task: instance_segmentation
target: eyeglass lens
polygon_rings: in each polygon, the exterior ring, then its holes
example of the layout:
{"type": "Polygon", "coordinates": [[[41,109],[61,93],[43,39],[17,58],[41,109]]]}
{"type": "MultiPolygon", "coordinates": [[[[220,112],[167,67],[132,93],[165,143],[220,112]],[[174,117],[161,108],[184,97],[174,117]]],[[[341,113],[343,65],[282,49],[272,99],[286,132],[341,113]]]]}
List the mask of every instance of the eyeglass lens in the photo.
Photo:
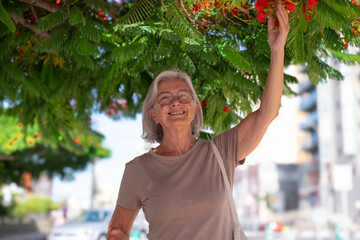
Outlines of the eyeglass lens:
{"type": "MultiPolygon", "coordinates": [[[[169,105],[172,101],[174,99],[173,95],[169,92],[165,92],[158,95],[157,100],[158,101],[160,105],[169,105]]],[[[179,102],[185,104],[185,103],[189,103],[192,99],[192,95],[190,91],[186,90],[180,90],[177,94],[177,98],[179,102]]]]}

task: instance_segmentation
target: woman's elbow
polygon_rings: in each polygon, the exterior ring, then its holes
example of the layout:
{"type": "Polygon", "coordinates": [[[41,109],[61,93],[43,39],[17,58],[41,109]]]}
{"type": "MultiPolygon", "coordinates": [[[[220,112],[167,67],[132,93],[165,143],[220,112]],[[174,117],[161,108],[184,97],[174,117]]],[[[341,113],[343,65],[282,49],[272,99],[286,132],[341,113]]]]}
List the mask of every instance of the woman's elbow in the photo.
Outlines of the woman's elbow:
{"type": "Polygon", "coordinates": [[[127,240],[129,239],[129,235],[126,234],[121,228],[117,226],[110,225],[108,226],[107,235],[107,239],[110,240],[127,240]]]}

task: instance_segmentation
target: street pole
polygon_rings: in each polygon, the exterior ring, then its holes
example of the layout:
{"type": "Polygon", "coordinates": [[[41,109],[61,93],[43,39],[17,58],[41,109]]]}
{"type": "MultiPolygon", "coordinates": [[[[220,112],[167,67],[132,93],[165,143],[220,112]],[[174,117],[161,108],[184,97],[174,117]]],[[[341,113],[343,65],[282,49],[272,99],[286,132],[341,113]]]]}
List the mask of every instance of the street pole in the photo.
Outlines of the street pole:
{"type": "Polygon", "coordinates": [[[92,161],[92,167],[91,184],[91,192],[90,207],[93,208],[95,207],[95,198],[97,194],[97,182],[95,169],[96,169],[97,158],[94,158],[92,161]]]}

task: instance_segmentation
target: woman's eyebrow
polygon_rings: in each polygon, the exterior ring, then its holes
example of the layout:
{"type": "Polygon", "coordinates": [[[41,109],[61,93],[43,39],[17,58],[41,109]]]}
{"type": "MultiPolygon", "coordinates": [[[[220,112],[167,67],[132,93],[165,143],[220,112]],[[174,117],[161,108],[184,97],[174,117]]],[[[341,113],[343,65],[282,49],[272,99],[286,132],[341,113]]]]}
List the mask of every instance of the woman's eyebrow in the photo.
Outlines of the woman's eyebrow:
{"type": "MultiPolygon", "coordinates": [[[[161,91],[163,92],[158,92],[158,95],[165,93],[170,93],[171,95],[171,92],[169,91],[161,91]]],[[[177,93],[181,91],[190,91],[191,93],[191,90],[189,89],[180,89],[180,91],[179,89],[177,93]]]]}

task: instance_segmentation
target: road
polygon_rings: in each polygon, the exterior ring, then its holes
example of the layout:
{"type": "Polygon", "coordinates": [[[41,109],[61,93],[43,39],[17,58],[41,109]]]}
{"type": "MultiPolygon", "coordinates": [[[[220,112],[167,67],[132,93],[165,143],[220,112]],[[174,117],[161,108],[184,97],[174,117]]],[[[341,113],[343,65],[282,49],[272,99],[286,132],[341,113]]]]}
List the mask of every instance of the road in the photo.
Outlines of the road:
{"type": "MultiPolygon", "coordinates": [[[[349,238],[345,238],[343,233],[337,238],[336,234],[332,232],[322,232],[317,239],[316,232],[295,232],[277,233],[255,232],[245,232],[249,240],[360,240],[360,232],[351,234],[349,238]]],[[[9,236],[1,236],[0,239],[3,240],[46,240],[46,234],[40,233],[25,233],[27,234],[21,233],[23,234],[13,234],[9,236]]],[[[136,240],[132,238],[131,240],[136,240]]]]}

